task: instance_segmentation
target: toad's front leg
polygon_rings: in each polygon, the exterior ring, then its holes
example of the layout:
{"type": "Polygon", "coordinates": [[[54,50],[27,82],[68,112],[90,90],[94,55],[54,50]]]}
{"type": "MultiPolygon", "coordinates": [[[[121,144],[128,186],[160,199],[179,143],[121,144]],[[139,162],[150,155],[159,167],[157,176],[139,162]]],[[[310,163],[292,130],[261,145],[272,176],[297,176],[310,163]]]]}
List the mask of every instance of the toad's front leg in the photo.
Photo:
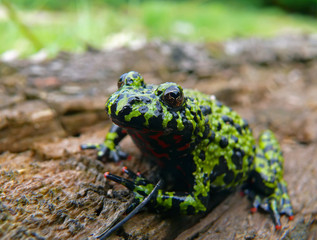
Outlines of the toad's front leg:
{"type": "Polygon", "coordinates": [[[82,150],[89,149],[97,149],[97,156],[99,160],[102,160],[106,158],[114,161],[115,162],[119,162],[119,161],[127,158],[128,156],[126,153],[121,150],[118,144],[127,134],[126,130],[114,124],[113,124],[106,136],[104,142],[100,144],[83,144],[80,146],[82,150]]]}

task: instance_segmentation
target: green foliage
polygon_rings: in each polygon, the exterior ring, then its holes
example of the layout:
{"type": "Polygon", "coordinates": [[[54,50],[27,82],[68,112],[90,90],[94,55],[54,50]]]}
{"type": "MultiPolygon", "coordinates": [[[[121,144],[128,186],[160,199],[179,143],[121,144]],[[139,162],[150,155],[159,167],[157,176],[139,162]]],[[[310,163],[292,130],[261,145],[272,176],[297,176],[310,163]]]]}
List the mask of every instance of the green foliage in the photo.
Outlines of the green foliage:
{"type": "Polygon", "coordinates": [[[291,11],[298,12],[315,15],[316,17],[317,11],[317,0],[271,0],[267,2],[270,4],[272,4],[278,6],[286,10],[291,11]]]}
{"type": "MultiPolygon", "coordinates": [[[[277,9],[261,9],[253,5],[247,7],[239,2],[232,2],[228,4],[223,1],[210,1],[195,0],[190,2],[185,0],[172,1],[110,0],[79,0],[75,1],[49,0],[36,1],[26,0],[9,0],[13,3],[19,2],[19,5],[13,5],[20,10],[16,12],[22,21],[52,55],[61,50],[74,51],[84,51],[87,44],[100,48],[110,45],[111,41],[117,43],[123,38],[124,44],[129,44],[135,40],[143,38],[150,39],[157,38],[169,40],[192,41],[216,41],[236,37],[260,36],[264,37],[279,34],[285,30],[295,29],[307,32],[317,32],[317,21],[313,18],[288,15],[277,9]],[[38,10],[21,10],[23,4],[30,3],[28,7],[37,5],[38,10]],[[47,8],[53,9],[57,11],[42,11],[47,8]]],[[[10,49],[16,49],[27,55],[34,53],[35,49],[18,28],[10,19],[0,19],[0,32],[4,33],[0,39],[0,53],[10,49]]]]}
{"type": "Polygon", "coordinates": [[[64,10],[69,10],[78,8],[79,6],[86,5],[88,3],[92,5],[109,5],[114,7],[118,7],[131,2],[135,2],[135,0],[134,1],[124,0],[65,0],[43,0],[39,1],[29,0],[11,0],[11,3],[22,9],[39,9],[55,11],[64,10]]]}
{"type": "Polygon", "coordinates": [[[60,10],[74,9],[88,1],[92,5],[98,5],[102,6],[106,5],[118,8],[123,7],[127,5],[135,5],[148,2],[157,2],[162,3],[166,2],[185,3],[183,2],[192,3],[212,3],[219,2],[225,4],[237,4],[247,6],[263,7],[264,6],[277,6],[290,11],[305,13],[310,14],[317,14],[317,0],[238,0],[240,1],[234,0],[65,0],[43,0],[39,1],[29,0],[11,0],[12,3],[21,8],[26,9],[41,9],[57,11],[60,10]]]}

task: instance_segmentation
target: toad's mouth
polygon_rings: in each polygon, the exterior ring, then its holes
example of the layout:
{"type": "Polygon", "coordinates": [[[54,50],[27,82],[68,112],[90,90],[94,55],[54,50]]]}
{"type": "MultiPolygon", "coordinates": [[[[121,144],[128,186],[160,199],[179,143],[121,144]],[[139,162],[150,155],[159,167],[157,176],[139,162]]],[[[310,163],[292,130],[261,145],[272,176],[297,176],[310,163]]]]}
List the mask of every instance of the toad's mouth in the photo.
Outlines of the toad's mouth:
{"type": "Polygon", "coordinates": [[[139,130],[143,130],[145,129],[148,131],[164,131],[164,129],[162,126],[163,122],[163,118],[161,115],[157,116],[152,116],[148,118],[143,114],[139,112],[136,112],[136,114],[126,114],[125,110],[123,109],[117,113],[117,114],[113,111],[109,116],[112,121],[117,125],[123,128],[139,130]]]}

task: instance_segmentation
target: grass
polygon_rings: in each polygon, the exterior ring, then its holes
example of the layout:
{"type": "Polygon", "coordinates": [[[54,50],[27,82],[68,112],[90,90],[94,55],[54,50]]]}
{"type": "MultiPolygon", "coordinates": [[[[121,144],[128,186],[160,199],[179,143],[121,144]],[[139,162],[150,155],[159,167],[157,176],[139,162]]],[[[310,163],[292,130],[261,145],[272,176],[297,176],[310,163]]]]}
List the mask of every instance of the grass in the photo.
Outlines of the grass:
{"type": "MultiPolygon", "coordinates": [[[[195,41],[221,41],[229,38],[254,36],[267,37],[291,31],[312,32],[317,32],[317,20],[313,18],[287,14],[275,9],[262,9],[230,4],[224,2],[210,2],[205,4],[192,2],[178,3],[166,1],[146,1],[142,3],[126,5],[116,8],[105,5],[97,6],[93,5],[87,0],[83,0],[72,9],[61,11],[18,10],[18,14],[22,20],[45,47],[51,57],[62,50],[79,52],[84,50],[88,44],[98,48],[103,48],[117,43],[128,44],[144,38],[149,39],[158,38],[166,40],[195,41]]],[[[22,34],[15,25],[2,13],[4,9],[0,7],[0,32],[4,33],[0,39],[0,54],[11,49],[16,49],[24,56],[34,54],[35,50],[32,45],[22,34]]]]}

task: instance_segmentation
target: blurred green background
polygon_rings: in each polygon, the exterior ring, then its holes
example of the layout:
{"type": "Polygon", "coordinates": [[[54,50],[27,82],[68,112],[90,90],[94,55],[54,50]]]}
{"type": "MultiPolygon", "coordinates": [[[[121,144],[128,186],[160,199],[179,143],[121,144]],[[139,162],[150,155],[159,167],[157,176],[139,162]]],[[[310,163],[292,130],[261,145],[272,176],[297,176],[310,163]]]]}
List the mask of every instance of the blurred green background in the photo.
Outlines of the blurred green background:
{"type": "Polygon", "coordinates": [[[42,49],[50,56],[54,56],[60,51],[69,51],[78,52],[85,51],[88,46],[99,49],[109,49],[122,46],[128,46],[136,48],[141,47],[144,42],[156,39],[199,42],[220,41],[231,38],[255,36],[260,37],[268,37],[280,34],[305,33],[317,33],[317,0],[204,0],[175,0],[171,1],[155,0],[45,0],[38,1],[31,0],[0,0],[0,55],[13,51],[18,55],[23,57],[32,55],[42,49]]]}

